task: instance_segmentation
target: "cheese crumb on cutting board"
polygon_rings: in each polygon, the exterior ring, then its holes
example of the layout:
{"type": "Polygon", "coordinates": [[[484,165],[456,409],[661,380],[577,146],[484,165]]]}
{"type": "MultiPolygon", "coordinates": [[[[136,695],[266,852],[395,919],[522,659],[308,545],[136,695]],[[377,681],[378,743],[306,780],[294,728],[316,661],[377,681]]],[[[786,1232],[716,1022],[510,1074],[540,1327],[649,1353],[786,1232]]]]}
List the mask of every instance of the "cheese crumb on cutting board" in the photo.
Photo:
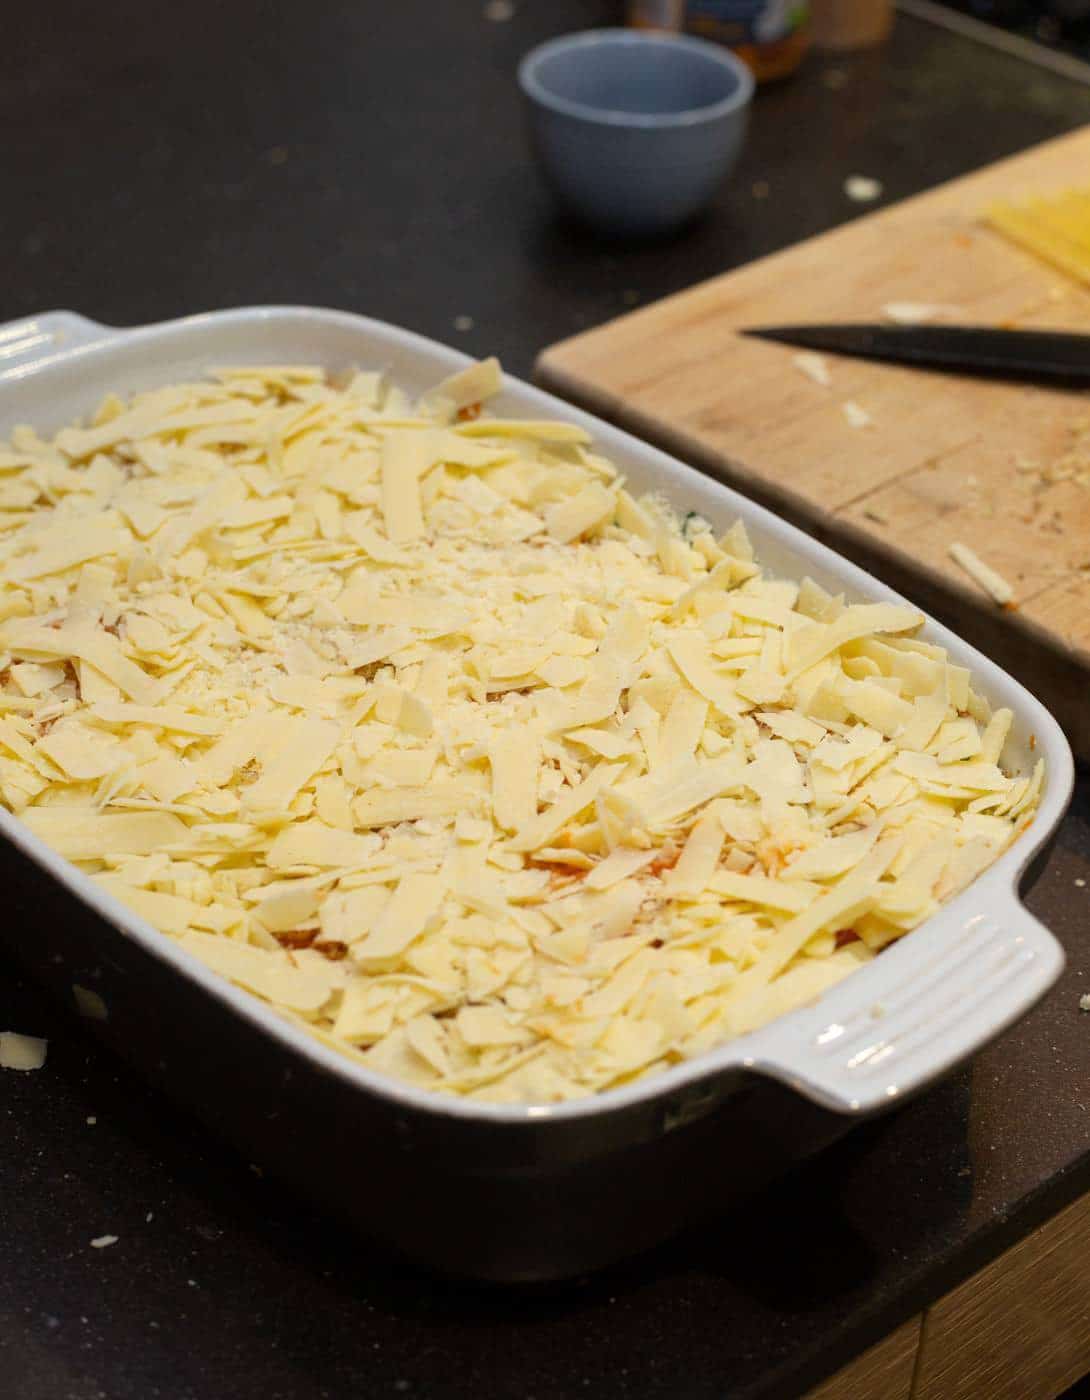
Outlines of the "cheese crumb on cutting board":
{"type": "Polygon", "coordinates": [[[810,351],[804,351],[792,356],[792,362],[801,373],[822,387],[831,387],[832,381],[827,359],[818,352],[810,351]]]}
{"type": "MultiPolygon", "coordinates": [[[[370,371],[332,380],[312,366],[248,366],[104,404],[92,420],[45,439],[24,428],[0,454],[0,491],[13,518],[0,535],[0,800],[40,837],[187,952],[347,1056],[425,1088],[491,1101],[552,1101],[597,1092],[682,1061],[834,984],[916,925],[996,857],[1031,817],[1044,777],[1000,766],[1011,717],[972,692],[969,674],[916,636],[923,618],[902,604],[857,604],[763,572],[743,525],[679,517],[658,497],[635,499],[580,426],[490,417],[483,405],[503,384],[495,360],[455,373],[417,401],[370,371]]],[[[0,1061],[27,1057],[25,1045],[3,1036],[0,1061]]],[[[825,385],[828,367],[815,355],[799,367],[825,385]]]]}
{"type": "Polygon", "coordinates": [[[842,411],[847,422],[853,429],[863,429],[873,425],[873,419],[869,412],[855,401],[849,400],[842,403],[842,411]]]}
{"type": "Polygon", "coordinates": [[[946,315],[955,316],[959,314],[957,307],[942,304],[905,301],[885,303],[881,308],[882,316],[896,324],[911,325],[920,325],[930,323],[946,315]]]}
{"type": "Polygon", "coordinates": [[[1014,596],[1014,590],[1009,581],[987,564],[972,550],[966,545],[960,542],[954,542],[949,547],[950,557],[986,592],[1001,606],[1010,603],[1014,596]]]}

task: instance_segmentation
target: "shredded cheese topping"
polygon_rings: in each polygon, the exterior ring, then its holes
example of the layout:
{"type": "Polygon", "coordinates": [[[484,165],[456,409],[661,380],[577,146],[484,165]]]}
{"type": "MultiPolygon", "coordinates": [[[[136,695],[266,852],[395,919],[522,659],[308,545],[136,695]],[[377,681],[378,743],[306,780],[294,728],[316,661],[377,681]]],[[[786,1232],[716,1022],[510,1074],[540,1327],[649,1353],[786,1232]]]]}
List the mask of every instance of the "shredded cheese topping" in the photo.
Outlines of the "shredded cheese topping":
{"type": "Polygon", "coordinates": [[[44,438],[18,427],[0,453],[0,799],[34,832],[187,951],[347,1055],[422,1087],[496,1101],[552,1101],[598,1091],[665,1068],[815,996],[917,924],[991,862],[1032,815],[1043,774],[1009,775],[999,764],[1012,715],[990,710],[942,650],[915,638],[922,617],[905,605],[847,603],[816,586],[766,577],[740,523],[723,534],[653,498],[636,499],[576,425],[482,417],[480,403],[501,385],[492,360],[455,375],[416,404],[373,372],[329,380],[319,368],[258,366],[103,404],[90,423],[44,438]]]}

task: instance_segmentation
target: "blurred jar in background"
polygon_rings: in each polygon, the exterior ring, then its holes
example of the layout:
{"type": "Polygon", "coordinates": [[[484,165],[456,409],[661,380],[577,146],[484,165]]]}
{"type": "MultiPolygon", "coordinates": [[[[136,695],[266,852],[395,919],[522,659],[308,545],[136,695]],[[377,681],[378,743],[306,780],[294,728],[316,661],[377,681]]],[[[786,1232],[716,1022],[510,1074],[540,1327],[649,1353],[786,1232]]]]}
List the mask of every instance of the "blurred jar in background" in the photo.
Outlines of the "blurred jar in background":
{"type": "Polygon", "coordinates": [[[629,0],[628,23],[641,27],[680,29],[729,46],[748,64],[758,82],[786,77],[796,69],[807,47],[809,8],[808,0],[629,0]]]}
{"type": "Polygon", "coordinates": [[[684,26],[685,0],[630,0],[627,9],[627,17],[630,27],[680,31],[684,26]]]}
{"type": "Polygon", "coordinates": [[[893,0],[812,0],[811,21],[811,37],[815,47],[828,50],[843,51],[870,46],[882,42],[889,36],[893,17],[893,0]]]}

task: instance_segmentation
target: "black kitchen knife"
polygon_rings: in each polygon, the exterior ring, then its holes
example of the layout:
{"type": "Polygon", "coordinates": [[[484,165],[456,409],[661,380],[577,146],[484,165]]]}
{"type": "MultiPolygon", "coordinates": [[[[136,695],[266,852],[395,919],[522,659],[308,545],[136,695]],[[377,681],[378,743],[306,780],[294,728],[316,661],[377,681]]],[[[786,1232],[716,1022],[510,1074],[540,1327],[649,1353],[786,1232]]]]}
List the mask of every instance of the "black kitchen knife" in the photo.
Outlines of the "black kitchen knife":
{"type": "Polygon", "coordinates": [[[889,361],[918,367],[1070,387],[1090,386],[1090,333],[997,329],[989,327],[940,325],[841,324],[760,327],[743,329],[741,334],[804,348],[862,358],[889,361]]]}

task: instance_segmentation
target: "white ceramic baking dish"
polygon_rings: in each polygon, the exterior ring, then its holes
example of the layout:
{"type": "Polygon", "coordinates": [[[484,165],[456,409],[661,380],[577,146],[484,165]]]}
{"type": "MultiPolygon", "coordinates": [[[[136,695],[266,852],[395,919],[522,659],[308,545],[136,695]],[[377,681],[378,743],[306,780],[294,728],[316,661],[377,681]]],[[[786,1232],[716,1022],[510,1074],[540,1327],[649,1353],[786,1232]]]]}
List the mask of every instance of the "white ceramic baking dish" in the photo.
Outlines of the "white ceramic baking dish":
{"type": "MultiPolygon", "coordinates": [[[[1074,780],[1070,749],[1057,723],[1027,690],[944,628],[931,622],[924,634],[973,671],[976,687],[1017,716],[1005,761],[1019,770],[1041,756],[1048,766],[1045,792],[1031,826],[987,872],[931,919],[815,1003],[649,1080],[560,1105],[498,1106],[427,1094],[340,1057],[195,960],[54,853],[6,811],[0,811],[5,881],[13,904],[0,932],[17,956],[94,1020],[94,1029],[251,1156],[298,1183],[370,1233],[442,1268],[493,1279],[540,1279],[583,1271],[644,1247],[842,1132],[850,1121],[901,1101],[964,1060],[1031,1007],[1059,975],[1064,958],[1055,938],[1021,905],[1019,880],[1062,816],[1074,780]]],[[[127,394],[235,362],[302,362],[384,368],[409,391],[422,391],[467,362],[465,355],[380,322],[324,309],[259,307],[196,316],[136,329],[105,328],[71,312],[52,312],[0,327],[0,439],[21,421],[48,432],[90,412],[107,390],[127,394]]],[[[519,381],[509,379],[496,411],[580,422],[638,490],[655,488],[723,528],[742,517],[764,565],[784,577],[807,576],[861,601],[898,597],[841,557],[735,492],[645,444],[519,381]]]]}

